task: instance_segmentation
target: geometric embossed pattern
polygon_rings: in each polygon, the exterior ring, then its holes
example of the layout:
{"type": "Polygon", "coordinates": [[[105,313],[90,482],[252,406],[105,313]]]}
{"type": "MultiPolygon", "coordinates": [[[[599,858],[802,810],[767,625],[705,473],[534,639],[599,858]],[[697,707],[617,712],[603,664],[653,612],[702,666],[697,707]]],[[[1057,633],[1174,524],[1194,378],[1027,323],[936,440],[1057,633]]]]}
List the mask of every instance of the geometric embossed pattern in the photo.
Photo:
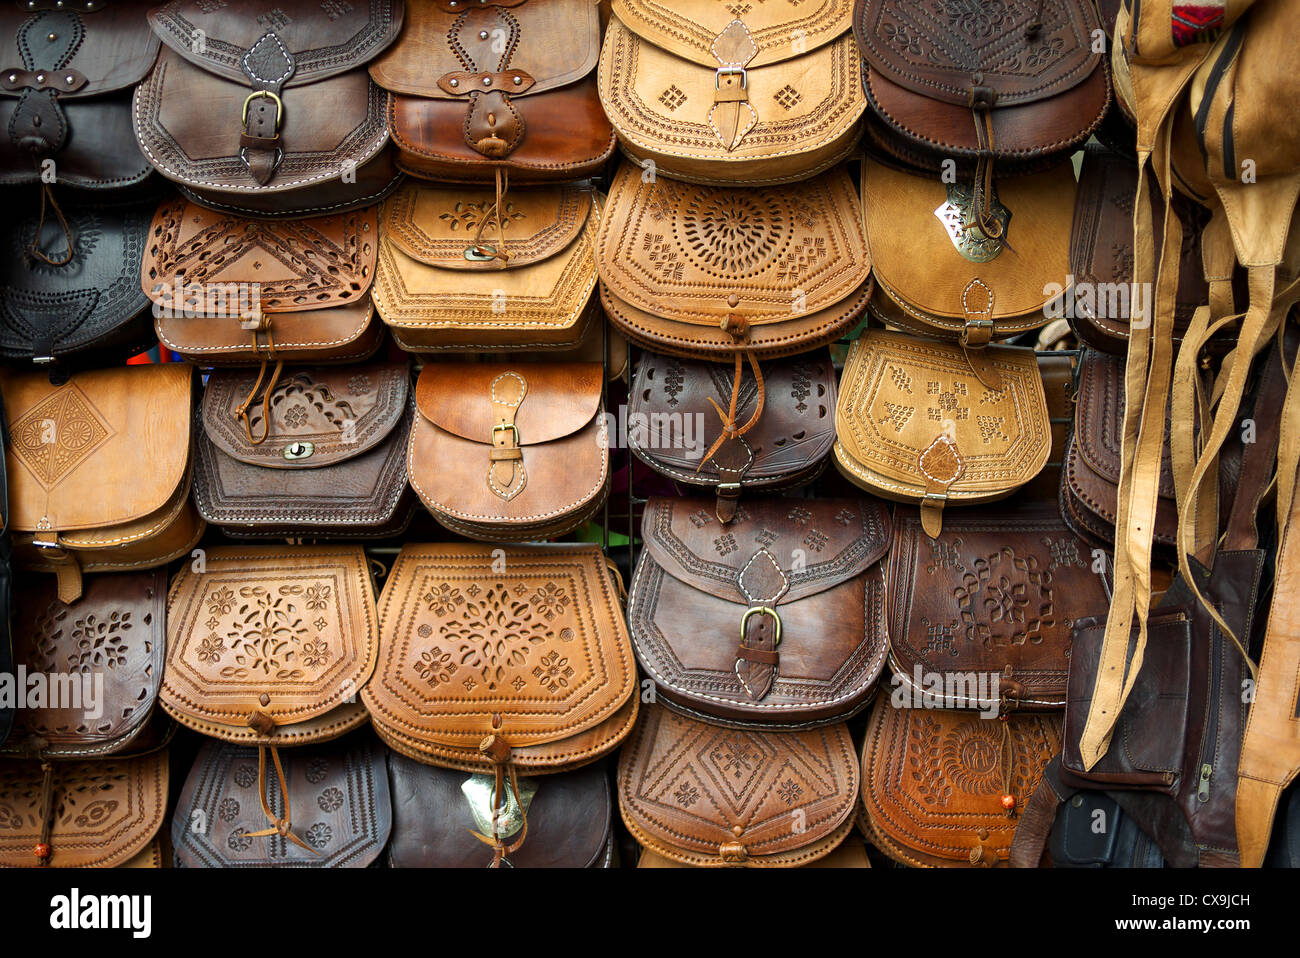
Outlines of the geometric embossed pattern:
{"type": "Polygon", "coordinates": [[[113,430],[78,386],[74,383],[67,383],[36,404],[11,426],[12,452],[36,477],[47,490],[52,489],[64,477],[90,456],[113,435],[113,430]]]}

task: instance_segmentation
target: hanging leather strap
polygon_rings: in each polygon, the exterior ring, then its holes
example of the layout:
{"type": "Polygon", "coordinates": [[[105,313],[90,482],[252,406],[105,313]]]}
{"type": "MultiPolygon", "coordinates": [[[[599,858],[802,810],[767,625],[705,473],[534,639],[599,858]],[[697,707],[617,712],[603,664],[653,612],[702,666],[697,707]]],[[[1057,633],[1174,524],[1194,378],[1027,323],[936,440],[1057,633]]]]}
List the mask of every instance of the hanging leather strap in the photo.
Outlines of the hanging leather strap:
{"type": "Polygon", "coordinates": [[[261,391],[270,359],[264,359],[261,363],[256,381],[248,394],[235,410],[235,418],[242,423],[248,441],[255,446],[265,442],[269,436],[270,426],[270,406],[272,395],[278,383],[283,370],[284,362],[278,359],[264,391],[261,391]],[[253,436],[251,420],[247,412],[256,402],[260,390],[262,397],[262,409],[263,431],[259,437],[253,436]]]}
{"type": "Polygon", "coordinates": [[[509,501],[522,492],[528,482],[516,416],[528,392],[527,381],[519,372],[508,371],[499,375],[492,381],[490,393],[493,416],[487,483],[492,492],[503,500],[509,501]]]}
{"type": "Polygon", "coordinates": [[[716,72],[714,102],[708,114],[708,122],[724,148],[729,151],[736,149],[746,135],[757,123],[758,117],[749,100],[747,66],[758,53],[758,48],[749,30],[741,20],[735,18],[713,41],[710,48],[719,65],[716,72]]]}
{"type": "Polygon", "coordinates": [[[279,835],[312,854],[319,856],[319,853],[292,831],[289,794],[287,783],[277,748],[273,746],[262,746],[258,748],[259,756],[258,789],[261,808],[267,819],[271,824],[268,828],[246,833],[248,837],[267,837],[273,835],[279,835]],[[284,804],[284,817],[276,816],[270,807],[267,796],[266,761],[268,750],[272,758],[280,791],[284,804]]]}
{"type": "Polygon", "coordinates": [[[471,829],[470,834],[493,849],[493,859],[488,867],[495,868],[510,864],[508,857],[522,846],[527,836],[527,815],[520,794],[515,766],[511,761],[512,749],[504,739],[495,733],[486,737],[480,742],[479,751],[494,764],[494,786],[492,806],[492,834],[488,836],[471,829]],[[507,843],[499,832],[498,826],[501,816],[508,807],[511,794],[519,805],[522,826],[517,838],[512,842],[507,843]],[[510,792],[506,791],[508,781],[510,792]]]}
{"type": "Polygon", "coordinates": [[[752,353],[735,353],[730,402],[726,411],[710,396],[708,400],[721,420],[723,430],[702,457],[695,471],[700,472],[706,463],[712,462],[720,480],[716,490],[715,512],[720,523],[727,524],[734,520],[744,477],[753,461],[752,451],[742,437],[756,425],[760,418],[765,404],[765,383],[760,366],[752,353]],[[744,357],[748,359],[754,374],[757,389],[753,414],[743,426],[737,426],[736,419],[742,385],[744,357]]]}

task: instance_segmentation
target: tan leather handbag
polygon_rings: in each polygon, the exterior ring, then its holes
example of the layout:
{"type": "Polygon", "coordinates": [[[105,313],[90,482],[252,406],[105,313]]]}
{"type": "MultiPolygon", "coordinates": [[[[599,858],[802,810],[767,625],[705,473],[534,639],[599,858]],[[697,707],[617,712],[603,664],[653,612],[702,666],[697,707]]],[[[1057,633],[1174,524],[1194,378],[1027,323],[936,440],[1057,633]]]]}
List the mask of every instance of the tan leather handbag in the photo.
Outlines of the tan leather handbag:
{"type": "Polygon", "coordinates": [[[484,363],[427,363],[421,372],[416,389],[418,417],[410,439],[408,468],[412,486],[441,525],[470,538],[511,541],[551,539],[573,530],[591,517],[605,501],[609,484],[609,438],[602,400],[604,377],[600,364],[512,364],[484,363]]]}
{"type": "Polygon", "coordinates": [[[859,139],[859,120],[866,106],[859,78],[858,54],[851,35],[852,0],[821,0],[801,5],[800,0],[774,0],[761,4],[723,4],[707,0],[681,0],[670,5],[649,0],[615,0],[601,55],[599,83],[601,101],[627,154],[660,175],[701,183],[754,186],[800,180],[821,172],[850,154],[859,139]]]}
{"type": "Polygon", "coordinates": [[[561,350],[577,348],[599,324],[592,294],[596,286],[595,241],[600,218],[600,199],[593,190],[574,185],[540,187],[502,195],[499,191],[411,184],[404,185],[381,207],[379,258],[372,297],[377,310],[401,347],[413,352],[541,350],[561,350]]]}
{"type": "Polygon", "coordinates": [[[11,532],[15,564],[57,574],[61,601],[72,603],[82,594],[81,571],[124,571],[154,568],[188,553],[201,536],[205,525],[190,501],[192,369],[180,364],[130,366],[78,373],[61,386],[52,386],[44,373],[10,373],[0,379],[10,440],[6,448],[11,532]]]}
{"type": "Polygon", "coordinates": [[[960,344],[918,340],[902,333],[867,329],[852,343],[840,383],[836,422],[835,462],[846,479],[888,499],[919,504],[923,528],[932,539],[940,534],[944,506],[999,500],[1034,478],[1048,461],[1053,439],[1042,381],[1032,349],[992,346],[983,349],[988,367],[998,375],[1002,388],[990,389],[974,374],[960,344]]]}

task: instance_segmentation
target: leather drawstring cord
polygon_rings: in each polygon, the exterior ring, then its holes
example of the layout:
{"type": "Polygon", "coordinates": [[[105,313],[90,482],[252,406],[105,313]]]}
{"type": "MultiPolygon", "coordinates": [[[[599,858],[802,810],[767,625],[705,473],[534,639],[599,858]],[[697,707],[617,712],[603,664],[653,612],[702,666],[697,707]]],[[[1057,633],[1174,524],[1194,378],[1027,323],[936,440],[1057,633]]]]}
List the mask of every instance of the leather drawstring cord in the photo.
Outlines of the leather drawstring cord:
{"type": "Polygon", "coordinates": [[[54,197],[50,184],[41,182],[41,207],[35,231],[27,252],[33,257],[41,260],[50,266],[63,266],[70,262],[74,254],[72,230],[64,214],[54,197]],[[49,258],[40,247],[40,239],[45,223],[47,202],[54,210],[62,229],[66,245],[66,255],[57,260],[49,258]]]}
{"type": "Polygon", "coordinates": [[[765,383],[759,364],[751,352],[747,350],[743,354],[738,351],[735,355],[735,363],[729,408],[725,413],[722,408],[712,397],[707,397],[722,421],[722,432],[701,459],[696,471],[699,472],[718,450],[726,440],[743,436],[756,425],[763,411],[765,400],[765,383]],[[757,386],[756,402],[754,411],[750,418],[743,426],[737,427],[736,422],[737,406],[742,381],[743,361],[747,358],[754,373],[757,386]]]}
{"type": "Polygon", "coordinates": [[[291,831],[290,807],[288,789],[286,780],[277,748],[273,746],[259,746],[258,792],[262,810],[268,821],[272,823],[271,827],[245,834],[249,837],[265,837],[273,835],[280,835],[312,854],[319,856],[319,853],[291,831]],[[268,749],[271,754],[278,780],[281,795],[284,802],[284,818],[279,818],[273,813],[267,800],[266,755],[268,749]]]}
{"type": "Polygon", "coordinates": [[[1012,791],[1012,776],[1014,757],[1014,751],[1009,724],[1010,714],[1003,709],[999,714],[998,719],[1001,726],[1001,739],[999,753],[999,762],[1001,774],[1002,788],[1001,803],[1007,818],[1013,818],[1016,813],[1016,797],[1012,791]]]}
{"type": "Polygon", "coordinates": [[[503,267],[509,259],[504,232],[505,225],[502,213],[504,196],[508,189],[508,173],[498,167],[495,179],[495,199],[491,208],[485,211],[480,221],[470,249],[482,260],[499,259],[503,267]],[[496,226],[498,238],[498,247],[488,253],[481,244],[481,240],[490,219],[496,226]]]}
{"type": "MultiPolygon", "coordinates": [[[[277,359],[274,369],[264,391],[262,404],[263,432],[260,437],[253,437],[248,410],[255,403],[265,375],[270,358],[262,360],[257,379],[251,390],[235,411],[236,418],[241,421],[248,440],[254,446],[262,444],[269,437],[270,425],[270,405],[272,394],[278,382],[284,366],[283,360],[277,359]]],[[[272,354],[274,349],[272,344],[272,354]]]]}
{"type": "Polygon", "coordinates": [[[1002,238],[1003,224],[991,213],[994,176],[993,150],[994,146],[994,134],[990,103],[982,107],[977,107],[972,96],[972,110],[977,136],[977,164],[973,184],[970,216],[963,229],[969,230],[976,227],[989,239],[996,240],[1002,238]]]}
{"type": "Polygon", "coordinates": [[[50,842],[52,834],[54,811],[54,790],[53,786],[54,766],[48,759],[42,759],[41,764],[43,775],[40,808],[41,831],[39,839],[33,850],[40,866],[44,867],[50,864],[52,852],[50,842]]]}
{"type": "Polygon", "coordinates": [[[493,857],[489,868],[499,868],[502,864],[511,865],[507,857],[522,847],[527,835],[527,817],[520,794],[515,766],[510,762],[511,748],[505,741],[493,734],[486,737],[479,745],[479,751],[492,761],[494,769],[494,786],[492,806],[492,833],[490,837],[472,829],[470,833],[479,840],[493,849],[493,857]],[[503,841],[499,833],[498,824],[501,814],[508,807],[510,795],[506,793],[506,781],[519,807],[522,825],[518,838],[509,844],[503,841]]]}

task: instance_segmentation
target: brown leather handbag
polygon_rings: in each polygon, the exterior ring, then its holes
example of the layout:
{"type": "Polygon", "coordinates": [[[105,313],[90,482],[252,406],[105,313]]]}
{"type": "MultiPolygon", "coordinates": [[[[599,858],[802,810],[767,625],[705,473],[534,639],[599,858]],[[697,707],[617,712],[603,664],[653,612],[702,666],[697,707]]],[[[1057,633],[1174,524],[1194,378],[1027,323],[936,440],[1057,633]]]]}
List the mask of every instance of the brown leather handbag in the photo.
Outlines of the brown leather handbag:
{"type": "Polygon", "coordinates": [[[795,867],[826,857],[852,832],[859,782],[858,765],[849,733],[844,723],[800,731],[751,731],[719,727],[652,705],[646,707],[628,744],[620,752],[618,775],[619,807],[625,825],[642,847],[682,864],[719,867],[795,867]]]}
{"type": "Polygon", "coordinates": [[[415,176],[455,182],[491,182],[498,173],[517,183],[576,180],[598,173],[613,152],[616,138],[599,104],[594,73],[600,53],[601,26],[594,0],[495,0],[469,3],[446,0],[408,0],[404,26],[395,44],[369,66],[372,80],[388,91],[387,116],[399,168],[415,176]]]}
{"type": "MultiPolygon", "coordinates": [[[[631,729],[637,715],[636,668],[619,600],[620,583],[597,545],[488,546],[458,543],[403,546],[380,596],[381,651],[374,679],[361,693],[377,732],[393,749],[420,762],[493,776],[492,819],[499,823],[510,793],[521,795],[518,774],[538,775],[569,770],[589,763],[617,747],[631,729]]],[[[516,853],[527,837],[526,829],[510,837],[490,828],[478,834],[491,850],[493,865],[516,853]]]]}
{"type": "Polygon", "coordinates": [[[600,230],[597,258],[602,302],[612,323],[633,341],[649,349],[680,356],[727,362],[746,354],[758,360],[804,352],[834,341],[861,318],[871,291],[870,264],[862,234],[858,194],[847,172],[840,167],[797,185],[751,188],[698,186],[663,178],[646,177],[634,166],[625,164],[614,178],[600,230]]]}
{"type": "Polygon", "coordinates": [[[773,491],[808,484],[826,468],[834,438],[835,373],[829,352],[823,351],[763,363],[764,405],[758,410],[758,379],[749,375],[736,391],[735,372],[725,365],[644,352],[632,385],[626,420],[626,440],[631,451],[652,469],[687,486],[702,486],[716,493],[715,513],[720,522],[730,522],[735,516],[742,491],[773,491]],[[735,421],[755,423],[745,435],[726,436],[726,410],[734,390],[737,395],[735,421]]]}
{"type": "Polygon", "coordinates": [[[386,770],[386,749],[365,730],[339,740],[296,749],[282,756],[287,791],[267,798],[258,771],[258,750],[223,742],[204,742],[187,777],[170,822],[176,867],[256,868],[265,867],[366,867],[379,859],[392,829],[392,807],[386,770]],[[257,836],[268,818],[281,819],[303,838],[301,845],[277,835],[264,838],[257,836]]]}
{"type": "Polygon", "coordinates": [[[157,57],[160,42],[149,29],[145,16],[149,4],[135,0],[64,0],[35,0],[6,4],[0,11],[0,124],[8,133],[0,142],[0,184],[29,184],[51,196],[49,181],[87,189],[111,190],[138,185],[153,171],[132,136],[130,113],[131,88],[147,74],[157,57]]]}
{"type": "Polygon", "coordinates": [[[287,368],[261,403],[248,411],[246,424],[240,406],[253,389],[257,371],[250,369],[213,370],[196,416],[195,503],[201,516],[232,536],[341,538],[378,537],[399,534],[409,524],[417,503],[407,484],[406,447],[413,419],[409,370],[406,363],[378,363],[355,366],[287,368]]]}
{"type": "Polygon", "coordinates": [[[1032,349],[991,345],[981,350],[986,365],[1002,382],[998,389],[990,389],[974,373],[960,344],[922,341],[897,332],[866,330],[852,343],[840,383],[836,419],[835,464],[850,481],[888,499],[920,504],[923,528],[931,538],[939,536],[945,506],[985,502],[1005,497],[1032,479],[1049,460],[1052,436],[1042,381],[1032,349]]]}
{"type": "MultiPolygon", "coordinates": [[[[492,833],[494,779],[490,775],[440,768],[418,762],[394,752],[387,757],[395,822],[386,857],[390,867],[414,868],[483,867],[492,862],[492,852],[475,835],[492,833]]],[[[615,868],[616,854],[612,825],[613,799],[606,763],[596,763],[570,772],[518,779],[519,795],[507,790],[505,808],[497,808],[497,830],[507,840],[521,836],[526,824],[528,840],[506,860],[510,866],[532,868],[615,868]]]]}
{"type": "Polygon", "coordinates": [[[870,699],[885,661],[888,643],[884,627],[884,557],[889,547],[890,525],[886,509],[876,500],[767,498],[744,502],[733,523],[718,523],[707,499],[652,498],[645,509],[642,527],[643,547],[631,585],[627,616],[638,660],[668,707],[715,724],[762,729],[801,729],[840,721],[858,712],[870,699]]]}
{"type": "Polygon", "coordinates": [[[1065,701],[1072,629],[1077,620],[1105,612],[1109,602],[1109,584],[1095,566],[1089,547],[1066,528],[1051,501],[1022,500],[946,516],[941,534],[933,539],[923,531],[918,509],[901,506],[895,510],[887,580],[889,646],[894,686],[913,697],[933,692],[935,678],[943,681],[931,705],[987,711],[1063,709],[1065,701]]]}
{"type": "MultiPolygon", "coordinates": [[[[15,726],[2,751],[6,755],[31,756],[42,760],[96,758],[110,755],[141,754],[160,747],[170,739],[174,725],[156,706],[166,650],[165,611],[167,581],[164,569],[143,572],[87,575],[81,599],[69,604],[58,600],[54,580],[46,576],[22,576],[15,583],[15,661],[29,680],[40,674],[45,701],[17,709],[15,726]]],[[[31,687],[21,677],[15,687],[25,694],[31,687]]]]}
{"type": "Polygon", "coordinates": [[[101,760],[54,762],[15,760],[0,761],[0,867],[115,867],[128,864],[149,846],[165,820],[168,793],[168,755],[164,749],[137,758],[113,757],[101,760]]]}
{"type": "Polygon", "coordinates": [[[77,373],[61,386],[52,386],[44,373],[11,373],[0,379],[10,440],[6,448],[11,532],[15,564],[57,574],[60,599],[71,604],[82,594],[81,571],[122,571],[155,568],[189,552],[201,536],[205,525],[190,501],[192,369],[179,364],[130,366],[77,373]]]}
{"type": "MultiPolygon", "coordinates": [[[[871,868],[863,839],[851,831],[845,840],[824,857],[794,867],[811,868],[871,868]]],[[[694,866],[670,859],[656,852],[642,848],[637,859],[637,868],[690,868],[694,866]]]]}
{"type": "Polygon", "coordinates": [[[151,73],[135,89],[132,124],[139,146],[151,164],[189,198],[224,212],[255,216],[320,215],[374,204],[396,185],[398,176],[385,149],[388,139],[383,92],[371,82],[364,67],[399,35],[404,6],[396,0],[358,0],[354,3],[292,4],[288,11],[261,0],[228,0],[220,5],[201,0],[176,0],[149,10],[147,19],[164,46],[151,73]]]}
{"type": "Polygon", "coordinates": [[[428,363],[422,368],[416,388],[418,415],[410,438],[408,469],[413,488],[441,525],[470,538],[511,541],[550,539],[565,534],[589,519],[605,501],[609,485],[609,438],[602,400],[604,373],[599,364],[428,363]]]}
{"type": "Polygon", "coordinates": [[[966,710],[897,707],[883,694],[872,711],[862,749],[862,798],[872,843],[896,862],[915,867],[1006,867],[1009,851],[1024,805],[1037,788],[1044,767],[1061,747],[1061,719],[1057,714],[1003,713],[994,720],[966,710]]]}
{"type": "Polygon", "coordinates": [[[847,156],[856,145],[865,104],[857,77],[858,61],[851,35],[850,0],[822,0],[802,8],[797,0],[759,4],[721,4],[706,0],[681,0],[671,5],[645,0],[615,0],[600,62],[599,86],[602,103],[628,156],[665,176],[701,183],[753,186],[802,180],[826,169],[847,156]]]}
{"type": "Polygon", "coordinates": [[[379,259],[373,292],[375,307],[401,347],[412,352],[546,350],[577,348],[600,323],[592,294],[596,285],[595,244],[600,217],[600,199],[593,190],[576,185],[550,186],[502,193],[474,188],[447,188],[407,183],[383,204],[380,219],[379,259]]]}

